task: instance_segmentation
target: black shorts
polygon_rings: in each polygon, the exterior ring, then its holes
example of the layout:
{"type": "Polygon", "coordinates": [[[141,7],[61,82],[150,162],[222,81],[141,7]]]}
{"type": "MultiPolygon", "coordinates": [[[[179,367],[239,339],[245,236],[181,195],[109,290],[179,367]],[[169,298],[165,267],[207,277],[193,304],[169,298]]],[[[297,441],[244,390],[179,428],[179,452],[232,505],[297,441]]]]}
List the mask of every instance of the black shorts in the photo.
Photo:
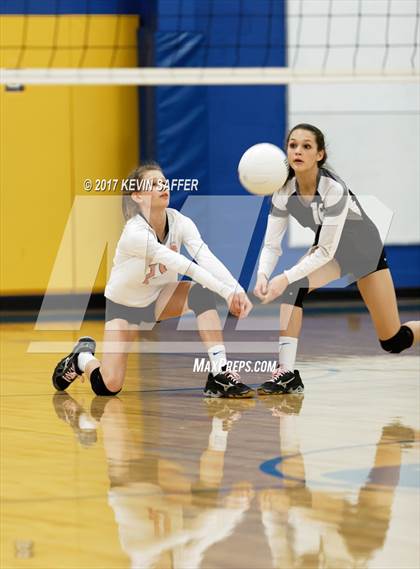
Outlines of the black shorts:
{"type": "Polygon", "coordinates": [[[357,280],[363,277],[380,270],[388,268],[384,246],[379,233],[375,225],[368,218],[367,220],[346,222],[336,253],[334,257],[340,266],[342,276],[349,275],[353,280],[357,280]]]}
{"type": "Polygon", "coordinates": [[[158,322],[155,317],[155,309],[156,301],[146,307],[130,307],[116,303],[107,298],[106,299],[106,308],[105,321],[107,322],[114,319],[122,319],[132,324],[138,325],[142,322],[146,322],[151,323],[158,322]]]}

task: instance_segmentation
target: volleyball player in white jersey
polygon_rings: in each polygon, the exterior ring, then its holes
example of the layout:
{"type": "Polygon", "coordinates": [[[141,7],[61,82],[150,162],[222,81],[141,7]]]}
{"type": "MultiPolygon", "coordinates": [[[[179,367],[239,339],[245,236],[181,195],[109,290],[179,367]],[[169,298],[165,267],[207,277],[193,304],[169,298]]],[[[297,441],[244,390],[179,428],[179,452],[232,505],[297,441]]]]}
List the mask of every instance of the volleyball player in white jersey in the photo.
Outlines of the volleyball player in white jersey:
{"type": "Polygon", "coordinates": [[[387,352],[399,353],[420,340],[420,321],[410,321],[401,326],[392,277],[386,261],[383,245],[377,228],[363,210],[357,199],[338,176],[324,165],[327,159],[323,133],[317,127],[307,124],[299,124],[290,131],[287,140],[287,155],[290,166],[289,177],[285,185],[273,195],[264,243],[260,258],[257,281],[254,292],[266,304],[279,297],[281,303],[280,314],[279,363],[271,378],[258,388],[258,394],[293,393],[303,392],[304,387],[298,370],[294,370],[298,340],[302,326],[303,301],[307,293],[349,273],[356,280],[359,291],[369,311],[382,348],[387,352]],[[281,241],[286,231],[289,215],[293,216],[302,226],[311,228],[316,235],[313,245],[304,257],[292,268],[269,280],[281,253],[281,241]]]}
{"type": "Polygon", "coordinates": [[[169,192],[165,178],[159,165],[152,163],[137,168],[130,176],[136,190],[123,196],[123,211],[127,221],[118,244],[110,277],[105,290],[106,304],[106,320],[102,363],[94,357],[96,345],[92,338],[86,337],[79,340],[71,353],[57,364],[53,374],[53,385],[58,390],[64,390],[79,376],[84,373],[89,377],[93,391],[98,395],[116,395],[123,386],[127,361],[127,349],[115,354],[106,350],[107,346],[126,346],[135,338],[141,322],[153,322],[181,316],[189,310],[194,310],[201,339],[207,348],[212,369],[203,392],[208,397],[252,397],[255,392],[241,382],[239,374],[228,370],[219,316],[216,310],[215,293],[225,299],[232,314],[240,318],[246,317],[253,306],[242,288],[226,268],[212,253],[202,239],[194,222],[174,209],[168,208],[169,192]],[[185,246],[195,263],[179,253],[181,245],[185,246]],[[194,281],[178,281],[178,274],[187,275],[194,281]]]}

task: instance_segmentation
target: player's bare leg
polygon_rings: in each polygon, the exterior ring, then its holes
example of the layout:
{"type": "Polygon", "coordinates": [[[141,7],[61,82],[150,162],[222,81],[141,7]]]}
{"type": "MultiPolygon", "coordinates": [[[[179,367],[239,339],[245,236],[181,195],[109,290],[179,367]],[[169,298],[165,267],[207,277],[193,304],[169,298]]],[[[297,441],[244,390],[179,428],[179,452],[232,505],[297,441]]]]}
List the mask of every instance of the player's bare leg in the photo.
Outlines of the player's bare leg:
{"type": "MultiPolygon", "coordinates": [[[[282,302],[280,309],[279,357],[279,364],[269,380],[264,382],[257,390],[260,395],[268,395],[292,393],[303,393],[304,387],[298,370],[294,369],[296,357],[298,341],[301,332],[303,315],[303,311],[302,307],[282,302]]],[[[313,290],[321,287],[340,277],[341,271],[337,262],[334,259],[323,267],[314,272],[308,277],[309,287],[309,293],[313,290]]],[[[290,302],[294,302],[297,298],[293,298],[290,302]]]]}
{"type": "Polygon", "coordinates": [[[99,368],[104,383],[107,389],[114,393],[120,391],[124,383],[128,356],[131,344],[137,337],[139,327],[122,319],[115,319],[106,323],[105,328],[103,342],[103,353],[101,361],[96,359],[91,361],[86,364],[85,372],[92,382],[92,372],[99,368]]]}
{"type": "Polygon", "coordinates": [[[369,311],[379,340],[383,348],[387,351],[393,353],[398,353],[406,349],[420,341],[420,321],[411,321],[407,322],[401,326],[393,280],[389,269],[383,269],[358,280],[357,284],[362,297],[369,311]]]}
{"type": "MultiPolygon", "coordinates": [[[[216,309],[211,307],[210,297],[213,293],[198,285],[186,281],[178,283],[169,284],[163,289],[156,302],[155,311],[156,320],[164,320],[182,316],[192,308],[196,314],[198,327],[201,339],[208,349],[210,361],[215,368],[221,368],[217,375],[220,386],[223,382],[223,389],[219,388],[211,390],[211,397],[251,397],[255,394],[253,390],[241,383],[239,374],[226,369],[226,353],[224,345],[221,322],[216,309]]],[[[98,395],[114,395],[120,391],[124,383],[128,354],[132,342],[138,334],[139,326],[130,323],[122,319],[115,319],[106,323],[104,337],[104,349],[101,361],[94,357],[95,343],[92,338],[86,338],[87,342],[79,343],[85,353],[81,355],[72,352],[71,356],[74,360],[75,370],[69,383],[63,380],[63,389],[84,372],[89,378],[94,392],[98,395]],[[89,352],[89,348],[89,341],[92,347],[89,352]]],[[[213,381],[216,376],[211,374],[208,379],[213,381]]]]}
{"type": "MultiPolygon", "coordinates": [[[[188,303],[188,296],[193,285],[191,282],[182,282],[178,284],[168,285],[160,295],[156,305],[156,312],[158,320],[164,320],[181,316],[190,310],[188,303]]],[[[197,325],[200,337],[208,349],[217,344],[223,344],[223,339],[222,328],[220,318],[216,310],[208,310],[197,316],[197,325]]]]}
{"type": "Polygon", "coordinates": [[[200,337],[207,349],[209,357],[214,373],[209,374],[206,386],[204,391],[206,396],[213,397],[246,398],[254,397],[254,391],[240,381],[240,375],[227,369],[227,361],[220,318],[216,309],[212,307],[208,297],[212,293],[196,284],[188,282],[183,282],[167,285],[160,295],[156,305],[156,317],[160,320],[181,316],[191,309],[196,313],[197,325],[200,337]],[[200,302],[200,294],[204,297],[200,302]]]}

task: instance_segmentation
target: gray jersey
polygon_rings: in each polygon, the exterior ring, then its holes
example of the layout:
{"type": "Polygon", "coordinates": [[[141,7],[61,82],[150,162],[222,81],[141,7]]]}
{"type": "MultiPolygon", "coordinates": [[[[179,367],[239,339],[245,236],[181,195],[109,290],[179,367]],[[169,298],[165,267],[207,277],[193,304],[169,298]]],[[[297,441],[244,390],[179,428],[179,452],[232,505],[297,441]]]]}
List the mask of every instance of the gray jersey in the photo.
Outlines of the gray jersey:
{"type": "Polygon", "coordinates": [[[287,228],[289,215],[293,216],[302,226],[311,228],[317,235],[314,245],[305,257],[289,270],[283,271],[291,284],[309,275],[334,258],[345,224],[347,220],[362,220],[364,215],[357,202],[342,180],[325,168],[320,168],[316,194],[310,202],[300,195],[299,188],[295,177],[290,180],[279,190],[273,193],[271,210],[269,215],[263,249],[260,258],[258,272],[270,277],[282,252],[281,247],[281,242],[287,228]]]}

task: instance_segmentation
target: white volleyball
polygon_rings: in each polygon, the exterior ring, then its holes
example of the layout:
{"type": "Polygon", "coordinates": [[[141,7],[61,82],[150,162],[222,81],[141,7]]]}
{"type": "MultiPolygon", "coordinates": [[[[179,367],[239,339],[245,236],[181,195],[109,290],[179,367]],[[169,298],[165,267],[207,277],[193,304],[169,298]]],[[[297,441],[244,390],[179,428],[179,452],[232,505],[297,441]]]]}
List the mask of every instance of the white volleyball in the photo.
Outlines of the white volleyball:
{"type": "Polygon", "coordinates": [[[238,166],[238,170],[239,180],[246,190],[253,194],[260,195],[269,195],[273,193],[284,185],[287,179],[289,171],[289,165],[285,153],[278,147],[270,143],[259,143],[246,150],[241,159],[238,166]]]}

